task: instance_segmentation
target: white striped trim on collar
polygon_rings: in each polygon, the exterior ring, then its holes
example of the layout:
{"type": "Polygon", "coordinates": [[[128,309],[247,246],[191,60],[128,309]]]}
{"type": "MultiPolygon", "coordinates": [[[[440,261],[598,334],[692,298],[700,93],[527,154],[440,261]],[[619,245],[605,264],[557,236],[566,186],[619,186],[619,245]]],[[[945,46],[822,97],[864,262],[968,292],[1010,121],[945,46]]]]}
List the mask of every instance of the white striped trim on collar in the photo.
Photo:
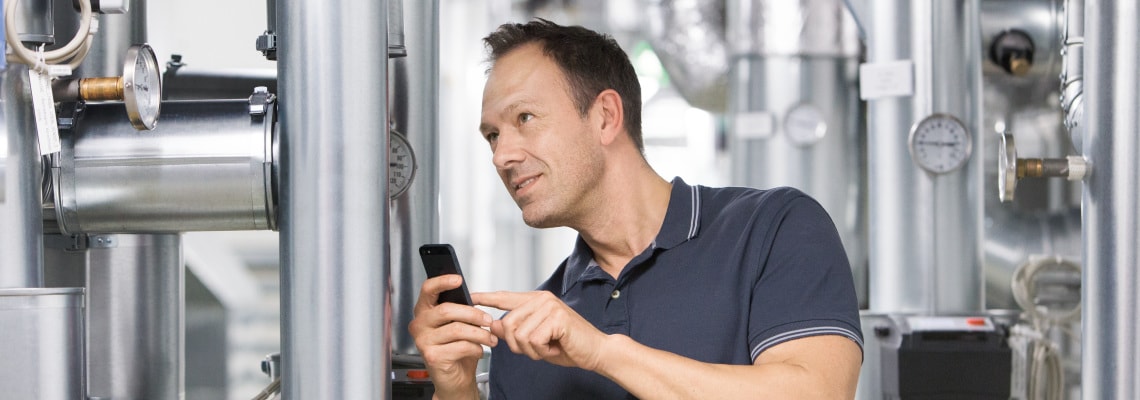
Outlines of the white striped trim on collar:
{"type": "Polygon", "coordinates": [[[754,362],[759,354],[766,349],[781,343],[791,340],[810,336],[827,335],[837,335],[846,337],[855,342],[862,348],[864,344],[859,335],[851,330],[843,328],[830,326],[825,326],[821,327],[814,327],[795,330],[782,333],[767,339],[756,345],[751,352],[751,357],[754,362]]]}
{"type": "Polygon", "coordinates": [[[698,231],[700,214],[700,198],[699,185],[693,185],[691,188],[691,201],[692,205],[690,227],[687,239],[691,239],[695,237],[698,231]]]}

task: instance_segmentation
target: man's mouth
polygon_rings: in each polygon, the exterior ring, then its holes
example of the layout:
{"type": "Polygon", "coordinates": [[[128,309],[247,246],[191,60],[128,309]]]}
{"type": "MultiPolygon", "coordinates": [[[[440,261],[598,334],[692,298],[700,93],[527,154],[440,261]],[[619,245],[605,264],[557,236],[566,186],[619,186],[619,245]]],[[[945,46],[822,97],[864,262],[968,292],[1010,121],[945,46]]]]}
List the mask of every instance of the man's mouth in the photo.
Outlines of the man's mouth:
{"type": "Polygon", "coordinates": [[[515,191],[520,190],[528,186],[535,181],[537,177],[532,177],[516,185],[515,186],[515,191]]]}

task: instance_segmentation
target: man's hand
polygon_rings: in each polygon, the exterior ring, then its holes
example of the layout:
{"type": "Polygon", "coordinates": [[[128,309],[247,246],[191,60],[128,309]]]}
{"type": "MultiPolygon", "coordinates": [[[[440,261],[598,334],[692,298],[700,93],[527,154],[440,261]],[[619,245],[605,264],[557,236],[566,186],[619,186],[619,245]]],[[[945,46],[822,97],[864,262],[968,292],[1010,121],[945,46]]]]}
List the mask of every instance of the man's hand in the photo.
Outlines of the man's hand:
{"type": "Polygon", "coordinates": [[[543,360],[558,365],[593,370],[599,367],[599,355],[603,353],[601,348],[609,336],[599,330],[547,290],[523,293],[505,292],[479,293],[473,294],[473,301],[477,304],[492,307],[510,312],[501,319],[492,323],[490,332],[506,341],[513,352],[526,355],[535,360],[543,360]]]}
{"type": "Polygon", "coordinates": [[[482,327],[491,327],[492,316],[472,306],[449,303],[436,304],[440,293],[460,286],[463,278],[458,275],[443,275],[425,281],[414,309],[415,318],[411,321],[408,328],[424,358],[428,370],[436,389],[436,399],[453,399],[476,398],[475,374],[477,363],[484,353],[481,345],[495,346],[498,339],[482,327]]]}

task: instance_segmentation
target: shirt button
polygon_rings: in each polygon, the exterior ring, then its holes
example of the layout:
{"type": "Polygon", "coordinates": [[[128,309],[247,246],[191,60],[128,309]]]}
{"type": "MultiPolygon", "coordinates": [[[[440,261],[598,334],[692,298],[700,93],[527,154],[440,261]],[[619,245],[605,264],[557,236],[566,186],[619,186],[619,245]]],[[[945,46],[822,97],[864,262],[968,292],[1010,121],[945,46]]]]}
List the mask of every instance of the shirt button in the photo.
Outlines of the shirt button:
{"type": "Polygon", "coordinates": [[[621,294],[620,290],[616,290],[616,288],[611,294],[611,298],[613,299],[617,299],[619,298],[621,294]]]}

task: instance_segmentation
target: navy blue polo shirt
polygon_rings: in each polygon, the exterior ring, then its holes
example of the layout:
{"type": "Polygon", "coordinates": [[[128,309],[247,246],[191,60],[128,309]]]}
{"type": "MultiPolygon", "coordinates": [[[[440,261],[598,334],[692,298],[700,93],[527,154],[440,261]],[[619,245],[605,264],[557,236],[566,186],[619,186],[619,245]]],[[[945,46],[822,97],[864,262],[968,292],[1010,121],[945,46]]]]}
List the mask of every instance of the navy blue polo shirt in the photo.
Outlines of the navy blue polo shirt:
{"type": "MultiPolygon", "coordinates": [[[[862,346],[857,300],[848,260],[832,220],[816,201],[796,189],[709,188],[689,185],[675,177],[664,223],[653,243],[625,266],[616,279],[603,271],[593,259],[593,252],[580,237],[572,253],[539,289],[553,292],[583,317],[605,333],[626,335],[643,345],[707,363],[750,365],[764,349],[794,339],[818,335],[841,335],[862,346]]],[[[633,399],[621,386],[594,372],[558,366],[512,353],[504,340],[493,349],[490,367],[491,399],[633,399]]]]}

